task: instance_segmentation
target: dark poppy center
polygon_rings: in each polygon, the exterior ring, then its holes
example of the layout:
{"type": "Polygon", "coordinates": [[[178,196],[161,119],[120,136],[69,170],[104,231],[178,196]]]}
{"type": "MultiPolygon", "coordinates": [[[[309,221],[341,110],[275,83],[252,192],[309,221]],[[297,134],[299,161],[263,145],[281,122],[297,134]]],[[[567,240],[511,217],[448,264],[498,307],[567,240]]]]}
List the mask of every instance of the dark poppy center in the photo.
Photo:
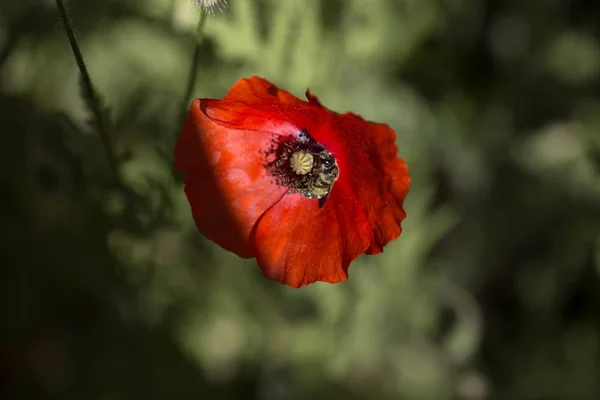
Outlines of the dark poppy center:
{"type": "Polygon", "coordinates": [[[298,193],[309,199],[319,199],[319,206],[323,207],[339,175],[339,169],[335,157],[328,151],[326,147],[314,140],[307,131],[303,130],[296,136],[285,138],[273,147],[274,160],[266,165],[270,173],[275,178],[277,185],[289,188],[288,194],[298,193]]]}

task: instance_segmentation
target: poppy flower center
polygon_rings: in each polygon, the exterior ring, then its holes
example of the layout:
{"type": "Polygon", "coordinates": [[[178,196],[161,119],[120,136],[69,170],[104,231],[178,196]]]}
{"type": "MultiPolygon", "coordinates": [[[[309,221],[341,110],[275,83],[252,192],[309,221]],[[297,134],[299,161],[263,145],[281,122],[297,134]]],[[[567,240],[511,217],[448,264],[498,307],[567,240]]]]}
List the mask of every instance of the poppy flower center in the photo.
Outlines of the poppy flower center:
{"type": "Polygon", "coordinates": [[[304,129],[295,137],[288,137],[275,145],[272,150],[275,154],[275,159],[266,166],[270,173],[275,178],[277,185],[287,187],[291,194],[298,193],[309,199],[319,199],[319,206],[323,207],[339,175],[339,169],[335,157],[321,144],[315,141],[304,129]]]}

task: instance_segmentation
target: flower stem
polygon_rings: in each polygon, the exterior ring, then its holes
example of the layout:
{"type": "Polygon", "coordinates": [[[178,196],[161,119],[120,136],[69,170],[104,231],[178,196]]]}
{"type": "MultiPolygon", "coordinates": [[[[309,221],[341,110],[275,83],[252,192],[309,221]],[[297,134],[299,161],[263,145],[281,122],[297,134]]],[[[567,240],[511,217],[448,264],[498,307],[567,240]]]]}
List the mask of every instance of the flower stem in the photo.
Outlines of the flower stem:
{"type": "Polygon", "coordinates": [[[108,126],[102,106],[96,91],[93,85],[81,52],[75,37],[73,28],[67,11],[62,0],[56,0],[56,4],[70,44],[78,68],[80,73],[82,88],[93,114],[100,137],[106,152],[110,168],[117,182],[120,183],[117,157],[116,157],[112,141],[108,132],[108,126]]]}
{"type": "Polygon", "coordinates": [[[200,17],[196,29],[195,37],[194,52],[189,72],[188,79],[184,96],[182,100],[182,106],[181,123],[185,123],[185,121],[189,107],[188,102],[191,96],[196,83],[198,67],[200,57],[201,45],[204,35],[204,29],[208,14],[202,7],[200,10],[200,17]]]}

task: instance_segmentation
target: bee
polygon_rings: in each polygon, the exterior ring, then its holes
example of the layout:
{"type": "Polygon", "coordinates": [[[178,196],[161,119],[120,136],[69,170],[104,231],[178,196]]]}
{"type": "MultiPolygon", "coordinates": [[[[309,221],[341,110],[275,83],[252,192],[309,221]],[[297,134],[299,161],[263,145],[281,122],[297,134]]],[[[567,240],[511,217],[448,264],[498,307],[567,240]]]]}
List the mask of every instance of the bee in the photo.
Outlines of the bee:
{"type": "Polygon", "coordinates": [[[323,208],[333,188],[335,182],[339,176],[339,168],[335,159],[332,154],[326,151],[326,153],[319,154],[319,164],[316,170],[318,178],[313,187],[313,193],[319,200],[319,208],[323,208]]]}
{"type": "Polygon", "coordinates": [[[290,158],[290,167],[296,174],[306,176],[302,185],[297,190],[304,196],[311,199],[319,199],[319,208],[323,208],[339,175],[339,168],[333,155],[327,150],[320,145],[316,148],[305,150],[299,150],[292,154],[290,158]]]}
{"type": "Polygon", "coordinates": [[[339,167],[333,154],[323,145],[314,140],[307,131],[303,130],[295,138],[272,147],[276,156],[273,161],[269,162],[266,166],[275,178],[277,184],[288,188],[290,194],[298,193],[307,198],[319,200],[319,208],[323,208],[339,175],[339,167]]]}

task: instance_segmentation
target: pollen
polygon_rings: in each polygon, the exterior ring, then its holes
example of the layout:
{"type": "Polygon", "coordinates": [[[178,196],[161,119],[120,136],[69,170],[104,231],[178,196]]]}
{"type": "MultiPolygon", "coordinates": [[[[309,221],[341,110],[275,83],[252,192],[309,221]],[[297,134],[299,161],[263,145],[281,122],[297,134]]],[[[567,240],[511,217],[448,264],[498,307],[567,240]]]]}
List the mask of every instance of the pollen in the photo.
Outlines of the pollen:
{"type": "Polygon", "coordinates": [[[290,167],[296,174],[301,175],[305,175],[309,173],[313,168],[313,163],[314,159],[312,154],[302,151],[297,151],[291,155],[290,160],[290,167]]]}

